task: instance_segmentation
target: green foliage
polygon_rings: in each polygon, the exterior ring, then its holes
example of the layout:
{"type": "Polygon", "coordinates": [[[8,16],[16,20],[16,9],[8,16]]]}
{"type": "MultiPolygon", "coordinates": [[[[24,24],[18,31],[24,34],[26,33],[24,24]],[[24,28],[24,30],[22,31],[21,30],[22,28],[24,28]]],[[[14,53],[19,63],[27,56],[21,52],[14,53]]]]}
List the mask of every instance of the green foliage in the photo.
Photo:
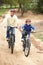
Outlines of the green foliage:
{"type": "Polygon", "coordinates": [[[43,13],[43,0],[32,0],[31,8],[32,9],[30,10],[40,13],[38,12],[43,13]]]}
{"type": "Polygon", "coordinates": [[[39,0],[38,3],[37,8],[39,12],[43,13],[43,0],[39,0]]]}
{"type": "Polygon", "coordinates": [[[21,8],[21,12],[23,16],[23,13],[28,11],[29,9],[29,2],[32,0],[17,0],[17,1],[19,5],[19,11],[21,8]]]}
{"type": "Polygon", "coordinates": [[[5,9],[1,8],[0,11],[0,16],[1,16],[10,9],[5,9]]]}
{"type": "Polygon", "coordinates": [[[19,9],[20,12],[21,10],[22,15],[25,11],[26,12],[31,9],[32,11],[39,12],[43,13],[43,0],[0,0],[0,2],[6,4],[10,5],[10,8],[17,6],[19,9]],[[20,6],[18,6],[18,5],[19,5],[20,6]]]}

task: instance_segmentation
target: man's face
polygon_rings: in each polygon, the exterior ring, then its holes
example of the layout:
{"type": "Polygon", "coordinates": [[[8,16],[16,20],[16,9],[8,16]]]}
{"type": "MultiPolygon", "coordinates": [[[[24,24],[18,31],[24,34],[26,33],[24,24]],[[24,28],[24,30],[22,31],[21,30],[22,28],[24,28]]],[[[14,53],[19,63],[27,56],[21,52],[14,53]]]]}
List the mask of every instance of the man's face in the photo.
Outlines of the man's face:
{"type": "Polygon", "coordinates": [[[15,15],[14,14],[13,10],[11,13],[11,16],[15,15]]]}

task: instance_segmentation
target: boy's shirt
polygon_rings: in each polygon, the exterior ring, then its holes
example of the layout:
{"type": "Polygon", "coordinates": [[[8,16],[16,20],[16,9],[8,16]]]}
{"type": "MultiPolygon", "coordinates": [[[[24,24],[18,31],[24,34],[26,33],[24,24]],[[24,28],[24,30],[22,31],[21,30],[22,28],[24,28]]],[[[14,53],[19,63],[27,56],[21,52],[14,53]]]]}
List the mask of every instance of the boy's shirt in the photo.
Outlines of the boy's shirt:
{"type": "Polygon", "coordinates": [[[30,24],[31,25],[24,24],[22,27],[22,29],[26,31],[28,35],[29,34],[30,36],[31,30],[36,30],[36,28],[30,24]]]}

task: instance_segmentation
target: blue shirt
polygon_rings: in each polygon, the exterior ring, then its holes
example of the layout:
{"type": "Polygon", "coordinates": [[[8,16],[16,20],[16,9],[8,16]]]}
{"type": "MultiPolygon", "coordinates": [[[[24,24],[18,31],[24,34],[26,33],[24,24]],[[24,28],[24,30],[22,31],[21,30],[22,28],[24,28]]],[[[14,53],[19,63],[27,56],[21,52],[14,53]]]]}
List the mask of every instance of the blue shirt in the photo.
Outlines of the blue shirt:
{"type": "Polygon", "coordinates": [[[31,25],[24,24],[22,27],[22,29],[26,31],[28,35],[29,34],[30,35],[32,29],[35,30],[35,27],[30,24],[31,25]]]}

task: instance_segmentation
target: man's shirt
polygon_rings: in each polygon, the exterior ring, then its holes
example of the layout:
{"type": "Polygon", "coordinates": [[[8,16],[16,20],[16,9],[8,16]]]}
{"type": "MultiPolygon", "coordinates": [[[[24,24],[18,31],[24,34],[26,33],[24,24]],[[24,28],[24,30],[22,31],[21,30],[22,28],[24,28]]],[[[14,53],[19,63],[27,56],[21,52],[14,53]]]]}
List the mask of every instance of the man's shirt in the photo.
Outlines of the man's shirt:
{"type": "Polygon", "coordinates": [[[18,20],[17,16],[15,14],[12,18],[10,15],[6,15],[5,20],[4,18],[3,23],[6,22],[6,25],[9,26],[13,27],[17,26],[18,20]]]}

